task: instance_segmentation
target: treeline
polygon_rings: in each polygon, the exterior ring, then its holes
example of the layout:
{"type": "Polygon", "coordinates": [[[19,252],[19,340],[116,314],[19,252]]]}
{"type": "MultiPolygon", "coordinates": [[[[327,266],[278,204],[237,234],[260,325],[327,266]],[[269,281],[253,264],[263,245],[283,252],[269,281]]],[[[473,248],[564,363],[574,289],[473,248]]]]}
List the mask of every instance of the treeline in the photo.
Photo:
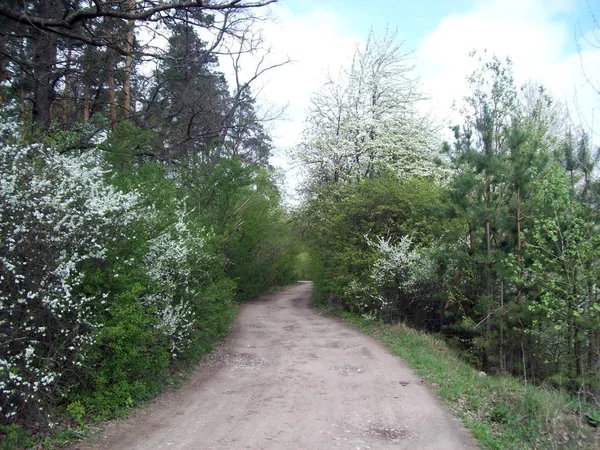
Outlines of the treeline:
{"type": "MultiPolygon", "coordinates": [[[[0,8],[2,68],[3,75],[0,132],[0,438],[14,439],[23,432],[44,432],[55,423],[83,425],[87,420],[111,417],[161,391],[172,372],[201,357],[229,327],[239,302],[293,280],[297,250],[288,213],[284,210],[274,171],[268,162],[272,144],[255,107],[248,81],[229,87],[215,57],[225,35],[244,53],[255,23],[244,2],[214,3],[209,7],[183,2],[48,2],[6,2],[0,8]],[[159,55],[137,43],[137,21],[146,17],[165,37],[165,47],[159,55]],[[209,45],[199,34],[216,29],[216,41],[209,45]]],[[[253,2],[253,8],[269,2],[253,2]]]]}
{"type": "Polygon", "coordinates": [[[337,80],[330,80],[314,98],[303,141],[296,151],[308,166],[304,202],[298,212],[311,253],[317,296],[329,305],[387,321],[398,322],[441,333],[461,347],[476,366],[490,373],[510,373],[530,381],[545,382],[597,402],[600,387],[599,206],[597,171],[598,150],[591,147],[589,134],[571,124],[566,109],[540,85],[515,86],[510,61],[486,56],[478,59],[479,69],[469,76],[470,91],[461,110],[462,123],[453,129],[454,140],[440,145],[433,132],[427,134],[427,118],[418,115],[415,91],[401,51],[388,37],[381,39],[372,36],[337,80]]]}

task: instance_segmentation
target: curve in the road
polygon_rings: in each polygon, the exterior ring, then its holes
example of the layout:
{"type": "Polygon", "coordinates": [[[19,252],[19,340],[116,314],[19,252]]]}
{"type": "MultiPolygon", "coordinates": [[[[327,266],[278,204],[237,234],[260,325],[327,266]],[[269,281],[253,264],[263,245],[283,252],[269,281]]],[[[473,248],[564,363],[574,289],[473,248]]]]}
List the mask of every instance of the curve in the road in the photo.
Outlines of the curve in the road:
{"type": "Polygon", "coordinates": [[[179,391],[167,394],[123,421],[113,423],[93,442],[77,445],[78,449],[98,448],[119,450],[180,449],[425,449],[477,449],[475,441],[448,409],[440,403],[423,382],[405,364],[376,341],[358,332],[337,319],[324,314],[312,305],[312,287],[310,283],[300,283],[246,304],[237,319],[231,335],[220,349],[201,365],[194,377],[179,391]]]}

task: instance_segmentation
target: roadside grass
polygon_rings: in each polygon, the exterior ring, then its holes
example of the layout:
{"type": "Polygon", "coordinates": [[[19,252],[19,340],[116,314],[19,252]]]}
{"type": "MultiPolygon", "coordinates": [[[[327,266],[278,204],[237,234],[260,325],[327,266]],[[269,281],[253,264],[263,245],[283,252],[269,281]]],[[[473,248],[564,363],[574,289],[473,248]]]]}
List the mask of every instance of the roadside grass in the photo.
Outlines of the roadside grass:
{"type": "Polygon", "coordinates": [[[600,449],[600,433],[586,423],[586,419],[574,411],[583,411],[586,407],[565,394],[546,388],[531,385],[510,376],[485,375],[465,362],[439,337],[413,329],[401,324],[390,325],[341,311],[339,316],[359,330],[379,340],[403,360],[436,391],[439,398],[455,411],[484,449],[600,449]]]}

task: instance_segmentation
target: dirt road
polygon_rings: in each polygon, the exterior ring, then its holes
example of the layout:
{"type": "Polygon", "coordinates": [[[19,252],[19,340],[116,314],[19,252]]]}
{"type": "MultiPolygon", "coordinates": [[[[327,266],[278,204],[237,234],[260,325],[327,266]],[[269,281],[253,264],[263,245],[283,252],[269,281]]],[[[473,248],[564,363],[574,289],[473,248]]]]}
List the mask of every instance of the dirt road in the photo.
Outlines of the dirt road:
{"type": "Polygon", "coordinates": [[[125,421],[113,423],[94,442],[75,447],[79,449],[95,448],[124,450],[177,449],[417,449],[473,449],[478,448],[470,435],[406,365],[377,342],[311,306],[311,283],[301,283],[248,303],[239,315],[230,338],[181,390],[163,396],[125,421]]]}

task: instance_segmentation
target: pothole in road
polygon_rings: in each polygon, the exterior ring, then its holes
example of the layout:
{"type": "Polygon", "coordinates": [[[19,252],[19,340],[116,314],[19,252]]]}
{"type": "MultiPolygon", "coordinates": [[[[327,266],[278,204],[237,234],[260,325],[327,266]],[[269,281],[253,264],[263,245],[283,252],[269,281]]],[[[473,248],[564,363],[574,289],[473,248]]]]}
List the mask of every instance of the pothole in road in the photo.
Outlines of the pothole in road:
{"type": "Polygon", "coordinates": [[[323,334],[327,333],[331,331],[329,328],[317,327],[313,329],[313,332],[319,334],[323,334]]]}
{"type": "Polygon", "coordinates": [[[353,375],[365,373],[367,371],[362,367],[360,367],[351,365],[347,365],[331,367],[331,370],[338,373],[343,376],[353,375]]]}
{"type": "Polygon", "coordinates": [[[249,372],[257,370],[268,365],[268,361],[262,356],[249,353],[241,353],[239,354],[235,354],[232,359],[233,364],[235,364],[236,368],[241,371],[249,372]]]}
{"type": "Polygon", "coordinates": [[[373,425],[366,430],[368,434],[381,440],[390,441],[400,440],[405,439],[409,437],[408,432],[406,428],[393,427],[378,425],[373,425]]]}
{"type": "Polygon", "coordinates": [[[333,340],[329,341],[325,341],[315,344],[315,347],[324,348],[330,348],[335,349],[346,350],[350,348],[358,347],[358,344],[355,344],[350,342],[344,341],[333,340]]]}
{"type": "Polygon", "coordinates": [[[321,348],[338,349],[348,349],[354,347],[356,347],[356,344],[351,344],[346,342],[336,341],[331,341],[321,344],[316,345],[321,348]]]}
{"type": "Polygon", "coordinates": [[[260,330],[256,330],[251,332],[252,335],[257,338],[260,339],[268,338],[270,335],[268,332],[260,330]]]}

